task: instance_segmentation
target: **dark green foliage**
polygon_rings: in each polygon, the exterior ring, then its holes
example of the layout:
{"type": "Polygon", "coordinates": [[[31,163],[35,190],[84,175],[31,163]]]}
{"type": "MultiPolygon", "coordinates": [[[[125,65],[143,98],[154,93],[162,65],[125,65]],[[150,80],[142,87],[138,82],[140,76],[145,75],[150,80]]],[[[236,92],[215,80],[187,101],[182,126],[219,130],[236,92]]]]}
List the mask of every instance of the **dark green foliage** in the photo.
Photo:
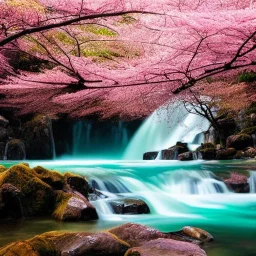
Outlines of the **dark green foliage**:
{"type": "Polygon", "coordinates": [[[252,71],[246,71],[240,75],[238,79],[239,82],[252,82],[256,81],[256,72],[252,71]]]}

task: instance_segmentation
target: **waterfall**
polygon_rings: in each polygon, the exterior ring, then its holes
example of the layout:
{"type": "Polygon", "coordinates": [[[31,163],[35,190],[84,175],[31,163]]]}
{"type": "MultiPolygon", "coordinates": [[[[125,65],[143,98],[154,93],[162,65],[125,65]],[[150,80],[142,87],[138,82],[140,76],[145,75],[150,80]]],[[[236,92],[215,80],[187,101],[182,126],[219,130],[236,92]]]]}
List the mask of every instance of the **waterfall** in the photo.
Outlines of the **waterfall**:
{"type": "Polygon", "coordinates": [[[256,171],[252,171],[250,172],[249,185],[250,189],[250,193],[256,193],[256,171]]]}
{"type": "Polygon", "coordinates": [[[54,138],[53,134],[52,121],[49,117],[48,121],[50,136],[51,143],[52,153],[52,159],[56,159],[56,150],[54,138]]]}
{"type": "Polygon", "coordinates": [[[7,140],[5,147],[3,160],[7,160],[7,156],[9,143],[7,140]]]}
{"type": "Polygon", "coordinates": [[[168,148],[176,144],[177,141],[187,142],[193,146],[193,141],[196,140],[201,142],[203,137],[199,134],[208,129],[210,123],[204,118],[194,114],[188,113],[182,104],[176,103],[172,105],[167,107],[162,107],[155,111],[154,111],[152,115],[147,118],[133,137],[125,151],[123,158],[132,160],[137,159],[142,159],[143,153],[151,151],[157,151],[168,148]]]}
{"type": "Polygon", "coordinates": [[[72,157],[79,158],[85,158],[89,159],[94,158],[109,159],[107,158],[116,159],[120,159],[128,143],[130,136],[129,134],[133,134],[128,129],[126,123],[119,121],[120,122],[95,121],[83,119],[73,124],[73,130],[72,156],[72,157]]]}

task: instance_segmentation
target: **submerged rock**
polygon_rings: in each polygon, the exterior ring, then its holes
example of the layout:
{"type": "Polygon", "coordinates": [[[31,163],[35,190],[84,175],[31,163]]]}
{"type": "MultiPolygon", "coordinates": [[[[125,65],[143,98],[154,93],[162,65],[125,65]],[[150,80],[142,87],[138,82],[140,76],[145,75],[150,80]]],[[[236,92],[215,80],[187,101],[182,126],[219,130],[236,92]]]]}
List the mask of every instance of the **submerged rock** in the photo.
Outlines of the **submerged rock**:
{"type": "Polygon", "coordinates": [[[148,206],[143,200],[137,199],[131,199],[125,198],[123,199],[117,199],[109,202],[109,204],[113,210],[115,214],[145,214],[150,213],[150,210],[148,206]]]}
{"type": "Polygon", "coordinates": [[[187,235],[193,238],[195,238],[201,241],[206,242],[213,241],[213,236],[209,233],[206,231],[199,228],[188,226],[186,226],[182,228],[182,232],[187,235]]]}

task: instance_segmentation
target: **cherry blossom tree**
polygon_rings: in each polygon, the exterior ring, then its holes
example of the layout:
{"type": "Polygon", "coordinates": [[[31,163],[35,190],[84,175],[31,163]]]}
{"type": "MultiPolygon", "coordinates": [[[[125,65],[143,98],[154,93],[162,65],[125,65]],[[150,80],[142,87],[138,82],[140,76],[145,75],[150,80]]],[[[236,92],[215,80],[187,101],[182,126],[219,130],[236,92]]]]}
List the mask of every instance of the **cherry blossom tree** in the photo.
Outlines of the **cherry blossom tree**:
{"type": "MultiPolygon", "coordinates": [[[[0,94],[6,97],[0,101],[1,108],[15,106],[21,114],[36,112],[55,114],[68,114],[73,117],[97,114],[104,118],[119,116],[123,118],[136,118],[145,116],[183,91],[183,97],[189,97],[190,91],[196,84],[204,84],[206,91],[213,89],[213,84],[204,83],[207,78],[233,76],[247,69],[255,69],[256,33],[255,27],[256,21],[255,2],[250,0],[240,1],[223,0],[219,1],[164,0],[154,1],[125,1],[111,0],[89,1],[77,0],[73,1],[63,0],[33,0],[25,1],[5,0],[0,3],[1,10],[0,49],[0,67],[1,77],[0,94]],[[32,62],[36,57],[40,62],[40,72],[34,72],[14,69],[10,62],[11,54],[18,51],[25,58],[32,62]]],[[[219,88],[225,88],[224,82],[219,88]]]]}

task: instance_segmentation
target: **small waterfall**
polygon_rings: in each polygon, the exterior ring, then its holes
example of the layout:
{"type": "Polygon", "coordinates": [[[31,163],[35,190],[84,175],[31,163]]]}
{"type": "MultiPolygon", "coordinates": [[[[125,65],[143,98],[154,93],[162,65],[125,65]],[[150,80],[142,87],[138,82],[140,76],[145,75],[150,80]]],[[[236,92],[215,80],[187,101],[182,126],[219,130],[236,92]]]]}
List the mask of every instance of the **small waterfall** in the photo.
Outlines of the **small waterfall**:
{"type": "Polygon", "coordinates": [[[206,119],[197,115],[188,113],[187,111],[181,103],[176,103],[171,106],[166,107],[162,107],[155,111],[154,111],[152,115],[146,119],[134,136],[125,151],[124,158],[133,160],[138,159],[142,159],[143,153],[153,151],[157,151],[168,148],[176,144],[177,141],[187,142],[187,143],[191,144],[196,137],[201,137],[199,134],[208,129],[209,123],[206,119]]]}
{"type": "Polygon", "coordinates": [[[156,158],[154,159],[157,160],[162,160],[163,157],[162,156],[163,153],[161,149],[158,153],[156,158]]]}
{"type": "Polygon", "coordinates": [[[51,144],[52,152],[52,159],[56,159],[56,150],[54,138],[53,133],[52,121],[51,118],[48,118],[48,123],[50,135],[51,144]]]}
{"type": "Polygon", "coordinates": [[[198,153],[194,151],[192,152],[193,156],[193,160],[197,160],[198,159],[197,154],[198,153]]]}
{"type": "Polygon", "coordinates": [[[250,193],[256,193],[256,171],[252,171],[250,172],[249,185],[250,189],[250,193]]]}
{"type": "Polygon", "coordinates": [[[9,143],[7,140],[5,147],[3,160],[8,160],[7,157],[8,149],[9,143]]]}
{"type": "Polygon", "coordinates": [[[128,143],[130,134],[133,133],[128,130],[126,123],[119,121],[120,122],[95,121],[85,119],[74,123],[73,128],[72,156],[78,158],[99,158],[104,159],[108,158],[115,159],[120,159],[123,152],[128,143]]]}

